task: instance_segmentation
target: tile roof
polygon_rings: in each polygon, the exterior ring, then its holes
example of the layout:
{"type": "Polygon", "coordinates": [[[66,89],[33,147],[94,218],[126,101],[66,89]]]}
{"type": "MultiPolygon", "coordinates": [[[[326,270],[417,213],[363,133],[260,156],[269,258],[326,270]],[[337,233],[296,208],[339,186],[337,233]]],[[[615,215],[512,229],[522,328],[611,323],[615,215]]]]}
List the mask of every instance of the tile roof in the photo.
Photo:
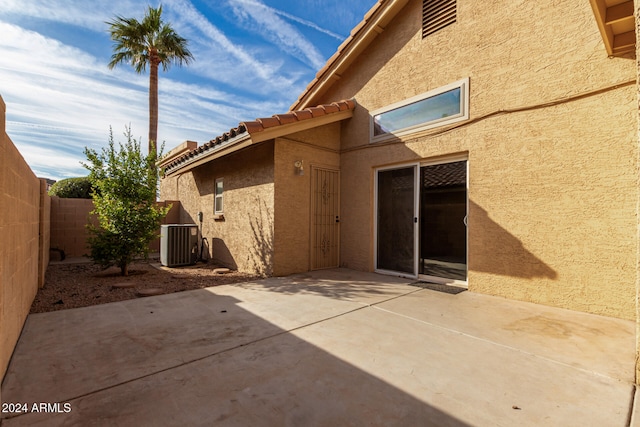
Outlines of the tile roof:
{"type": "Polygon", "coordinates": [[[160,162],[160,165],[165,168],[167,172],[204,155],[209,151],[211,151],[227,143],[231,143],[241,139],[245,139],[260,133],[268,129],[304,121],[319,117],[331,115],[343,111],[353,110],[356,104],[354,100],[344,100],[336,102],[330,103],[288,112],[283,114],[277,114],[270,117],[258,118],[252,121],[240,122],[238,126],[186,153],[172,158],[169,152],[169,157],[160,162]]]}

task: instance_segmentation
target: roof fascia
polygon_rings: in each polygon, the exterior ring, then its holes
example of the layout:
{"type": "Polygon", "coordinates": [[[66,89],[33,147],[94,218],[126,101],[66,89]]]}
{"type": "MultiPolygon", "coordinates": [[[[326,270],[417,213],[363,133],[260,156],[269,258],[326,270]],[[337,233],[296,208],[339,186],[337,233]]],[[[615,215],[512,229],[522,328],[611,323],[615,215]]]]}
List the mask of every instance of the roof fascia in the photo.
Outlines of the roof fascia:
{"type": "Polygon", "coordinates": [[[183,173],[193,169],[215,159],[225,156],[245,148],[254,143],[249,133],[244,133],[215,148],[208,150],[202,154],[194,157],[186,162],[175,167],[165,174],[167,176],[171,176],[179,173],[183,173]]]}
{"type": "Polygon", "coordinates": [[[353,115],[353,109],[349,109],[288,124],[276,126],[257,132],[242,134],[224,144],[209,150],[171,169],[166,175],[167,176],[184,173],[213,160],[226,156],[255,144],[294,133],[310,129],[351,118],[353,115]]]}
{"type": "Polygon", "coordinates": [[[261,142],[294,133],[307,130],[321,126],[350,118],[353,116],[353,110],[349,109],[317,117],[288,124],[281,125],[265,129],[261,131],[252,133],[250,138],[256,143],[261,142]]]}

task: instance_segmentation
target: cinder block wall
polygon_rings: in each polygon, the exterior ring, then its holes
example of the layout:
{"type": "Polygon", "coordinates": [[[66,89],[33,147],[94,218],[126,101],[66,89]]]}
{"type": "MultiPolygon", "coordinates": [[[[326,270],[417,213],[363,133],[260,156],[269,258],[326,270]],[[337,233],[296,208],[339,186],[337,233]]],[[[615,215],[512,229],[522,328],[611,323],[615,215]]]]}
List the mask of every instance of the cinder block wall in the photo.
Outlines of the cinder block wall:
{"type": "Polygon", "coordinates": [[[87,239],[89,234],[86,228],[90,217],[90,213],[93,209],[93,201],[90,199],[80,199],[60,198],[55,196],[51,198],[51,238],[50,245],[51,249],[63,250],[66,257],[79,257],[84,256],[90,252],[87,246],[87,239]]]}
{"type": "Polygon", "coordinates": [[[38,285],[40,289],[44,286],[45,272],[50,260],[50,250],[51,225],[50,221],[51,215],[51,198],[47,192],[47,183],[45,179],[40,179],[40,185],[39,232],[40,236],[39,243],[39,256],[38,279],[38,285]]]}
{"type": "Polygon", "coordinates": [[[40,193],[44,185],[33,173],[6,133],[5,122],[6,105],[0,96],[0,233],[1,237],[0,242],[0,379],[4,376],[11,356],[20,334],[48,262],[48,246],[46,242],[48,233],[47,206],[49,202],[46,193],[40,193]]]}
{"type": "MultiPolygon", "coordinates": [[[[53,256],[60,256],[55,250],[63,250],[66,257],[80,257],[88,255],[90,251],[87,241],[89,235],[86,225],[91,221],[97,226],[97,219],[89,214],[94,208],[92,199],[83,199],[61,198],[53,196],[51,200],[51,235],[50,244],[47,248],[51,247],[53,256]]],[[[158,203],[161,207],[173,206],[162,222],[164,224],[179,223],[180,201],[163,201],[158,203]]],[[[160,243],[158,238],[150,243],[150,249],[151,253],[159,251],[160,243]]]]}

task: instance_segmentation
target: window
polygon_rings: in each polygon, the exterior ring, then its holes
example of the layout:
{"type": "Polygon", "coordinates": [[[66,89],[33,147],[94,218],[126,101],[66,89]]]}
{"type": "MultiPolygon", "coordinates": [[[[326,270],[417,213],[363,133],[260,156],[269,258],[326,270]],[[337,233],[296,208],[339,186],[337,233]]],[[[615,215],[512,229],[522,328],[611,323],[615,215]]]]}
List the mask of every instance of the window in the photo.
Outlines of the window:
{"type": "Polygon", "coordinates": [[[215,184],[214,210],[214,214],[223,214],[223,178],[216,179],[215,184]]]}
{"type": "Polygon", "coordinates": [[[422,25],[422,37],[424,38],[456,22],[457,12],[456,0],[423,0],[422,25]]]}
{"type": "Polygon", "coordinates": [[[468,106],[468,93],[469,79],[467,78],[437,89],[427,92],[372,112],[371,141],[376,142],[386,139],[393,135],[398,136],[431,128],[446,125],[468,119],[469,115],[468,106]]]}

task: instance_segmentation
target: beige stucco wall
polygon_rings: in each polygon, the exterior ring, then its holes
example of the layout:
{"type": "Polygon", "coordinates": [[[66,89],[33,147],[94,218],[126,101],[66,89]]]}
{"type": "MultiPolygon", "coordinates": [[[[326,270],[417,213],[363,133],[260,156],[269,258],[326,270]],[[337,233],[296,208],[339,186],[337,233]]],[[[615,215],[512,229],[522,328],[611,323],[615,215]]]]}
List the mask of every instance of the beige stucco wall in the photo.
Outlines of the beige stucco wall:
{"type": "MultiPolygon", "coordinates": [[[[635,368],[636,376],[636,383],[640,383],[640,293],[640,256],[636,258],[636,311],[636,359],[635,357],[636,364],[635,368]]],[[[640,19],[636,18],[640,16],[640,0],[634,0],[634,11],[636,31],[636,70],[637,82],[640,81],[640,19]]],[[[636,84],[636,99],[637,97],[636,112],[638,115],[638,125],[637,130],[639,140],[635,142],[639,148],[636,154],[636,159],[640,160],[640,85],[636,84]]],[[[640,201],[640,173],[636,185],[636,195],[640,201]]],[[[636,215],[636,228],[640,233],[640,211],[636,215]]],[[[640,255],[640,242],[639,240],[637,252],[640,255]]],[[[637,207],[640,209],[640,203],[637,207]]]]}
{"type": "Polygon", "coordinates": [[[274,202],[276,214],[274,220],[274,275],[284,275],[310,270],[310,250],[311,186],[312,168],[318,167],[338,170],[340,165],[339,151],[340,137],[340,123],[334,123],[310,130],[292,134],[282,138],[277,138],[275,142],[274,168],[275,184],[274,202]],[[304,163],[304,175],[298,175],[293,163],[300,160],[304,163]]]}
{"type": "Polygon", "coordinates": [[[202,232],[208,243],[207,255],[220,263],[234,269],[264,275],[273,275],[274,233],[274,165],[273,161],[274,145],[273,140],[249,148],[232,155],[205,164],[183,174],[164,178],[161,182],[161,198],[181,201],[180,223],[198,223],[198,212],[203,212],[203,223],[202,232]],[[214,185],[217,178],[224,178],[224,219],[218,220],[214,219],[214,185]]]}
{"type": "Polygon", "coordinates": [[[40,240],[41,199],[45,210],[48,202],[46,193],[41,196],[41,182],[33,173],[5,131],[5,117],[6,105],[0,96],[0,208],[0,278],[0,378],[3,377],[36,293],[39,285],[39,279],[43,277],[46,266],[47,255],[42,255],[47,236],[47,214],[43,211],[43,241],[40,240]]]}
{"type": "Polygon", "coordinates": [[[344,266],[365,270],[373,270],[373,176],[376,167],[418,160],[430,160],[463,153],[469,158],[469,288],[475,291],[623,318],[635,318],[635,285],[637,273],[637,133],[636,66],[633,60],[607,58],[589,2],[516,2],[505,0],[489,0],[485,2],[458,2],[458,22],[423,40],[420,34],[421,2],[412,0],[331,89],[317,103],[355,97],[358,104],[352,119],[344,123],[342,131],[342,235],[341,258],[344,266]],[[420,133],[389,144],[369,145],[369,112],[466,77],[470,79],[470,121],[446,133],[439,129],[420,133]],[[626,81],[631,85],[611,88],[626,81]]]}

